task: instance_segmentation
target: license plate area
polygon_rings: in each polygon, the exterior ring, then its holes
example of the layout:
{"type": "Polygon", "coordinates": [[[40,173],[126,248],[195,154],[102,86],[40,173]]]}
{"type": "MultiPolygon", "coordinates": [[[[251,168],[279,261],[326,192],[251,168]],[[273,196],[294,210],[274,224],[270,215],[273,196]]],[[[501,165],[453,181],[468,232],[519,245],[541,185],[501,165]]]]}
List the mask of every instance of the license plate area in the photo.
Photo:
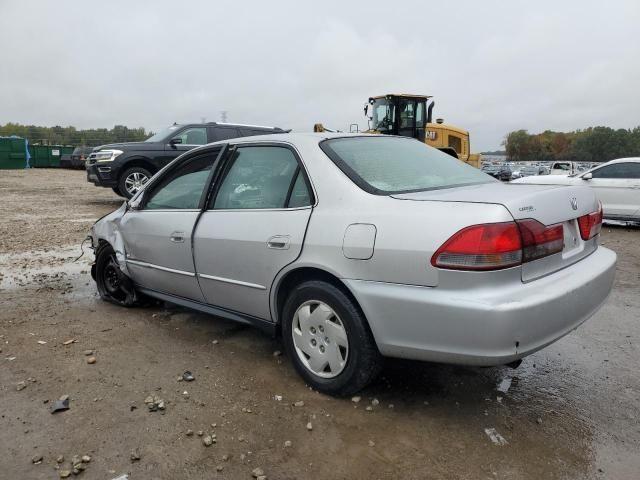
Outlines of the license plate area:
{"type": "Polygon", "coordinates": [[[562,253],[562,257],[565,259],[577,254],[584,249],[584,242],[579,233],[579,228],[576,219],[564,222],[563,221],[564,239],[564,247],[562,253]]]}

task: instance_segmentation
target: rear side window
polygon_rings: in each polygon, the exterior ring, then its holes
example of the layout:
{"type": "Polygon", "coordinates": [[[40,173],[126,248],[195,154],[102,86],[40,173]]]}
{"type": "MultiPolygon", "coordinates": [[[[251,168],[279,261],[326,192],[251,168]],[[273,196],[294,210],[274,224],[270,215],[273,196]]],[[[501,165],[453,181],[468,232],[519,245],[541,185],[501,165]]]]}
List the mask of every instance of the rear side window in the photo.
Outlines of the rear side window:
{"type": "Polygon", "coordinates": [[[444,188],[474,184],[496,182],[493,178],[477,169],[455,158],[414,139],[395,137],[372,136],[370,137],[350,137],[325,140],[320,143],[321,148],[352,181],[369,193],[380,194],[388,194],[444,188]]]}
{"type": "Polygon", "coordinates": [[[237,128],[225,127],[218,127],[212,129],[213,137],[213,141],[218,141],[230,139],[235,138],[242,136],[237,128]]]}
{"type": "Polygon", "coordinates": [[[275,132],[267,130],[257,129],[251,129],[243,128],[242,127],[241,132],[243,136],[254,136],[271,134],[275,133],[275,132]]]}
{"type": "Polygon", "coordinates": [[[619,163],[603,167],[593,171],[592,174],[592,178],[605,178],[628,179],[636,179],[640,178],[640,163],[634,163],[631,162],[627,163],[619,163]]]}
{"type": "Polygon", "coordinates": [[[290,208],[310,205],[310,196],[298,163],[292,151],[285,147],[265,146],[239,147],[234,158],[220,186],[212,207],[216,209],[261,209],[290,208]],[[295,205],[291,204],[290,198],[294,198],[295,205]]]}

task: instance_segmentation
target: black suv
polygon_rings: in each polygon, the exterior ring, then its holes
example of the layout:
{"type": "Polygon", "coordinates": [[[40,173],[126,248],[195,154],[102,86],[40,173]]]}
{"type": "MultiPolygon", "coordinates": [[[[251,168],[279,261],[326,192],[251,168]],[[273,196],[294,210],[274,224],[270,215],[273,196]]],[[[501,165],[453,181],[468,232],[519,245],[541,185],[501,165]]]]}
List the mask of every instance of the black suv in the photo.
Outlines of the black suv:
{"type": "Polygon", "coordinates": [[[131,142],[105,145],[96,147],[90,155],[86,165],[87,181],[93,183],[97,186],[110,187],[119,195],[130,198],[159,170],[178,156],[185,152],[198,146],[217,141],[240,137],[281,133],[286,133],[290,131],[275,127],[269,127],[211,122],[196,124],[173,125],[142,142],[131,142]]]}

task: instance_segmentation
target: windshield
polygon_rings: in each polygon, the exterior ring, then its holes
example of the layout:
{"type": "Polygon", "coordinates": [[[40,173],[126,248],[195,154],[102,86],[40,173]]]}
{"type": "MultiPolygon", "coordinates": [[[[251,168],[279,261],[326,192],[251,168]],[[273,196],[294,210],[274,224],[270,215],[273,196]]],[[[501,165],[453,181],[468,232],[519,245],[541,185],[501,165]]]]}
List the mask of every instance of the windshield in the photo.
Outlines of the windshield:
{"type": "Polygon", "coordinates": [[[171,126],[164,129],[145,140],[145,142],[161,142],[174,133],[177,129],[181,128],[181,125],[175,125],[175,124],[171,126]]]}
{"type": "Polygon", "coordinates": [[[395,107],[391,102],[383,98],[381,99],[375,99],[372,105],[370,105],[372,117],[372,129],[384,132],[392,130],[395,120],[395,107]]]}
{"type": "Polygon", "coordinates": [[[421,142],[413,139],[399,137],[361,136],[329,139],[320,143],[321,148],[352,181],[369,193],[380,194],[399,193],[452,187],[464,185],[495,182],[496,180],[477,169],[421,142]]]}

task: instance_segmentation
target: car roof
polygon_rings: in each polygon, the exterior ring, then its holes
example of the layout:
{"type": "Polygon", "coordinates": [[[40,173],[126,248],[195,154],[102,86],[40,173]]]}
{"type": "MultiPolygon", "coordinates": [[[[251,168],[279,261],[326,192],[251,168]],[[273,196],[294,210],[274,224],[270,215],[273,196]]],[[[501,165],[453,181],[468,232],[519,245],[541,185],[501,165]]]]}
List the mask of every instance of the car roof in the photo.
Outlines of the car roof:
{"type": "Polygon", "coordinates": [[[415,140],[409,137],[361,133],[323,132],[318,133],[314,132],[297,132],[293,133],[280,133],[232,138],[209,143],[196,148],[189,152],[196,152],[211,146],[226,144],[235,145],[246,143],[262,143],[277,142],[288,143],[293,145],[302,144],[309,144],[309,142],[318,143],[323,140],[336,138],[359,137],[400,138],[410,140],[415,140]]]}
{"type": "Polygon", "coordinates": [[[621,158],[612,160],[608,162],[604,162],[599,165],[611,164],[620,163],[626,163],[631,162],[636,163],[640,162],[640,157],[627,157],[625,158],[621,158]]]}
{"type": "MultiPolygon", "coordinates": [[[[215,122],[209,122],[205,124],[209,126],[233,127],[242,127],[261,130],[268,130],[287,131],[281,127],[267,126],[259,125],[245,124],[237,123],[215,122]]],[[[196,124],[199,125],[201,124],[196,124]]]]}

